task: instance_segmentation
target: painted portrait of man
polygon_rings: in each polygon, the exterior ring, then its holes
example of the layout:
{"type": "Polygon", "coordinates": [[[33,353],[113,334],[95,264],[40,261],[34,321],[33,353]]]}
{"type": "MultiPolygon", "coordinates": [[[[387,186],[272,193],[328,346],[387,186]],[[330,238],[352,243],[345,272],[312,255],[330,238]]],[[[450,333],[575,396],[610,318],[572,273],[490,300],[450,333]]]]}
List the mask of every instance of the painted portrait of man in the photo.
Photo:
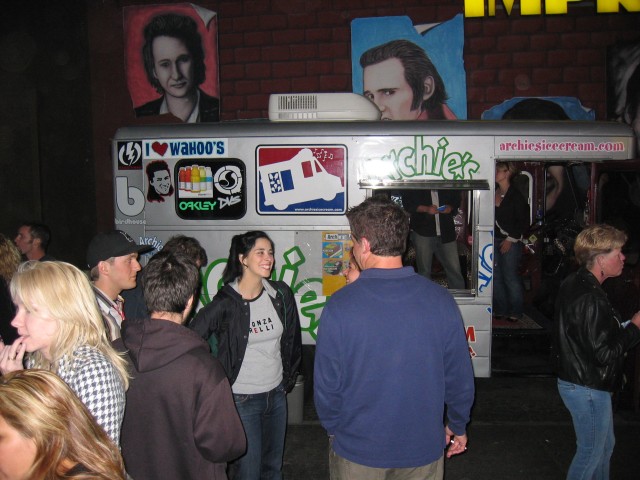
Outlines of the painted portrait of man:
{"type": "Polygon", "coordinates": [[[127,79],[136,117],[170,114],[186,123],[219,121],[220,117],[215,13],[187,4],[169,6],[129,7],[125,9],[125,34],[127,79]]]}
{"type": "Polygon", "coordinates": [[[451,20],[438,24],[414,26],[408,17],[389,17],[356,19],[352,23],[352,50],[353,92],[362,94],[374,102],[379,109],[383,120],[442,120],[465,119],[467,115],[466,102],[466,79],[462,60],[463,38],[462,16],[456,16],[451,20]]]}
{"type": "Polygon", "coordinates": [[[169,168],[166,162],[159,159],[148,164],[146,168],[146,172],[148,181],[147,194],[147,200],[151,202],[163,202],[165,201],[164,197],[172,196],[174,192],[174,188],[171,181],[171,176],[169,168]]]}
{"type": "Polygon", "coordinates": [[[414,43],[400,38],[372,48],[363,53],[360,58],[360,65],[363,70],[363,92],[366,97],[373,101],[380,110],[382,120],[429,120],[456,119],[455,115],[446,104],[447,96],[445,85],[439,73],[423,49],[414,43]]]}

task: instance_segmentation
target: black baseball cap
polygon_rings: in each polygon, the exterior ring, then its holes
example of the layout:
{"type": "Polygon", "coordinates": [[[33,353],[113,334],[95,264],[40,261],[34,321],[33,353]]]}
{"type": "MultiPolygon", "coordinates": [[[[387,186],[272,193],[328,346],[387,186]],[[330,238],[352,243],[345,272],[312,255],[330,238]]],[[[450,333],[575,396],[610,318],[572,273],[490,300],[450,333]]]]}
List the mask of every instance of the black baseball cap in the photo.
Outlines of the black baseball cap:
{"type": "Polygon", "coordinates": [[[101,261],[104,261],[112,257],[118,257],[128,255],[132,253],[143,254],[153,250],[153,246],[136,244],[134,240],[125,232],[119,230],[115,230],[110,232],[97,234],[91,241],[87,250],[87,263],[90,270],[94,267],[101,261]]]}

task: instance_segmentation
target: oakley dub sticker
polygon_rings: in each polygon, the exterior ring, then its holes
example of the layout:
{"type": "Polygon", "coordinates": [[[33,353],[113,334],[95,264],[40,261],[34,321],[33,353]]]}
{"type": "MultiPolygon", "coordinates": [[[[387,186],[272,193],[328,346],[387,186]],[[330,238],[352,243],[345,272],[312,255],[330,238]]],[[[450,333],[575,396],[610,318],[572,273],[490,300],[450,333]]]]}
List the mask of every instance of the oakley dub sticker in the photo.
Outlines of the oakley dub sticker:
{"type": "Polygon", "coordinates": [[[243,217],[246,211],[246,193],[245,166],[240,160],[232,159],[217,160],[203,159],[184,159],[177,162],[175,166],[175,174],[178,179],[178,193],[176,197],[176,211],[179,217],[185,219],[237,219],[243,217]]]}

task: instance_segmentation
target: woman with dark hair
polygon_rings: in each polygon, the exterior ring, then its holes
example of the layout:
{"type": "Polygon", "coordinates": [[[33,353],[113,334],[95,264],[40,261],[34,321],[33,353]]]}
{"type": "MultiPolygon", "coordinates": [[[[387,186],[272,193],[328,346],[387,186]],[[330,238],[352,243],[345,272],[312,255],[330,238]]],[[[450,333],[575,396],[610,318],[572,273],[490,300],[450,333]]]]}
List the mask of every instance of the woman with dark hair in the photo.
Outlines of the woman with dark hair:
{"type": "Polygon", "coordinates": [[[494,249],[493,313],[495,317],[504,318],[516,323],[522,316],[524,307],[524,290],[518,270],[522,254],[521,239],[529,225],[529,216],[527,202],[516,187],[511,187],[511,179],[518,173],[514,164],[510,162],[498,162],[496,166],[494,249]]]}
{"type": "Polygon", "coordinates": [[[621,389],[623,381],[623,366],[626,352],[640,341],[640,311],[624,323],[610,303],[601,285],[608,278],[617,277],[622,273],[625,258],[621,250],[627,238],[625,233],[605,224],[589,226],[577,235],[574,246],[575,257],[581,267],[565,279],[560,288],[556,305],[556,333],[558,389],[564,403],[571,414],[576,435],[577,450],[567,474],[567,479],[609,479],[609,465],[615,442],[613,420],[611,394],[621,389]]]}
{"type": "Polygon", "coordinates": [[[96,422],[93,416],[62,379],[47,370],[17,370],[0,377],[0,479],[31,479],[124,480],[126,476],[122,458],[118,448],[96,422]]]}
{"type": "Polygon", "coordinates": [[[170,13],[154,17],[144,28],[144,42],[142,54],[146,75],[150,83],[162,97],[134,109],[137,117],[170,113],[187,123],[219,121],[219,100],[203,92],[199,87],[205,80],[205,67],[202,40],[195,21],[189,16],[170,13]]]}
{"type": "Polygon", "coordinates": [[[294,387],[301,359],[301,334],[297,308],[293,292],[285,282],[270,280],[274,264],[274,243],[264,231],[251,231],[233,237],[223,278],[224,285],[208,305],[200,310],[190,326],[209,342],[223,366],[231,384],[236,406],[244,427],[247,439],[247,453],[229,466],[230,478],[242,480],[281,480],[287,417],[286,393],[294,387]]]}
{"type": "Polygon", "coordinates": [[[361,270],[358,264],[353,255],[353,252],[350,253],[349,259],[342,271],[342,274],[345,278],[347,285],[354,282],[360,277],[361,270]]]}

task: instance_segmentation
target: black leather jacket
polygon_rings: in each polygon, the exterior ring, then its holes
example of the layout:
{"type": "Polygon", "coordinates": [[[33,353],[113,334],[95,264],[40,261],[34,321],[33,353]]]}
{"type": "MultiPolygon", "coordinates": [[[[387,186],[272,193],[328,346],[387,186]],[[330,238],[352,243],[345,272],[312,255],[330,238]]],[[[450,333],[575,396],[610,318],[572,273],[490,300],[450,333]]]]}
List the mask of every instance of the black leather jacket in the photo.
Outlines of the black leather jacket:
{"type": "Polygon", "coordinates": [[[622,327],[618,316],[596,278],[586,268],[582,268],[568,276],[561,285],[556,305],[556,336],[555,341],[558,378],[562,380],[598,390],[613,392],[622,388],[623,365],[626,351],[640,341],[640,329],[633,324],[622,327]]]}
{"type": "MultiPolygon", "coordinates": [[[[189,326],[215,349],[217,344],[217,358],[222,364],[232,386],[237,378],[245,355],[250,327],[250,306],[232,286],[227,283],[215,296],[210,303],[200,310],[189,326]]],[[[293,293],[286,282],[266,280],[265,289],[272,302],[284,329],[281,339],[281,356],[283,368],[283,382],[287,393],[294,387],[301,363],[301,331],[297,307],[293,293]]]]}

